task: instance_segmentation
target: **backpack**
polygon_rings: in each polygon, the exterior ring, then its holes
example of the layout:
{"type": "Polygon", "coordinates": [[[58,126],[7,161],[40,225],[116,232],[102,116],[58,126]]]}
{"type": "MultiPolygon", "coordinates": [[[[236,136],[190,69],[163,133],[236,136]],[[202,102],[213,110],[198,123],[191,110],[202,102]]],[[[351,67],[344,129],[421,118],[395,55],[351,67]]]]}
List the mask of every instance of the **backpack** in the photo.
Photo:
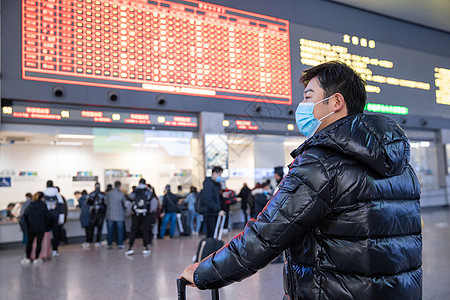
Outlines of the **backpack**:
{"type": "Polygon", "coordinates": [[[203,190],[202,190],[196,194],[196,200],[194,206],[196,212],[200,214],[204,214],[205,212],[205,206],[203,202],[201,201],[203,200],[202,198],[203,190]]]}
{"type": "Polygon", "coordinates": [[[104,194],[99,192],[100,193],[96,193],[94,196],[93,202],[90,208],[92,214],[93,213],[101,214],[105,213],[105,211],[104,194]]]}
{"type": "Polygon", "coordinates": [[[142,189],[135,189],[134,193],[135,193],[134,203],[133,208],[134,213],[138,216],[145,216],[149,210],[149,202],[146,194],[146,190],[142,189]]]}
{"type": "Polygon", "coordinates": [[[57,208],[58,200],[56,196],[50,196],[44,195],[44,200],[47,207],[48,211],[52,211],[56,209],[57,208]]]}

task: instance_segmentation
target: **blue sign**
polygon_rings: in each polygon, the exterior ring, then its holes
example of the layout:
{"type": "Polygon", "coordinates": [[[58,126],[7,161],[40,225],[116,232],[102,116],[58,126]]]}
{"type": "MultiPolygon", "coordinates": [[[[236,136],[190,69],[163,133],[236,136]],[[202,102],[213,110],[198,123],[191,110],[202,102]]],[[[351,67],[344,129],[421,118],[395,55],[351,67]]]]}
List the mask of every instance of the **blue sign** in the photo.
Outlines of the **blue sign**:
{"type": "Polygon", "coordinates": [[[11,177],[0,177],[0,187],[11,187],[11,177]]]}

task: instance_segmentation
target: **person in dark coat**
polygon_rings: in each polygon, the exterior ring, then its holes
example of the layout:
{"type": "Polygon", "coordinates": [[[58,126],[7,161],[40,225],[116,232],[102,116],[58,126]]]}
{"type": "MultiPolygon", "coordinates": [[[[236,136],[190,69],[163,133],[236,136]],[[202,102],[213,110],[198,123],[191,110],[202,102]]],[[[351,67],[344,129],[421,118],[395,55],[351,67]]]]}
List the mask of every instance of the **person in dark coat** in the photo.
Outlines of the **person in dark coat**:
{"type": "Polygon", "coordinates": [[[376,299],[417,300],[422,298],[422,244],[420,206],[420,184],[410,163],[410,146],[408,138],[398,124],[385,116],[363,113],[366,97],[364,82],[350,67],[340,62],[327,62],[304,71],[300,80],[305,86],[304,99],[297,109],[296,118],[298,128],[308,139],[290,154],[295,159],[289,166],[289,172],[280,183],[276,192],[256,220],[250,220],[242,233],[238,235],[228,244],[199,263],[187,267],[182,275],[200,289],[219,288],[250,276],[265,266],[283,250],[286,257],[284,276],[285,299],[376,299]]]}
{"type": "Polygon", "coordinates": [[[81,191],[81,196],[78,200],[78,207],[81,209],[80,214],[80,221],[81,225],[85,230],[85,240],[82,244],[82,247],[85,248],[89,247],[91,245],[87,242],[88,240],[88,235],[90,216],[90,206],[91,205],[87,204],[87,200],[88,194],[86,190],[81,191]]]}
{"type": "Polygon", "coordinates": [[[206,177],[203,183],[202,198],[202,202],[205,206],[205,210],[203,214],[206,227],[206,237],[213,237],[217,219],[219,215],[224,216],[225,212],[222,207],[221,194],[220,192],[221,188],[220,181],[221,183],[221,176],[223,172],[223,168],[219,166],[212,167],[212,173],[211,177],[206,177]]]}
{"type": "Polygon", "coordinates": [[[94,244],[97,248],[101,246],[100,242],[102,234],[102,230],[105,217],[106,213],[106,201],[105,203],[106,196],[100,189],[100,183],[96,181],[95,186],[95,190],[88,195],[86,203],[90,206],[90,216],[89,225],[87,229],[87,243],[92,243],[94,238],[94,229],[96,228],[95,244],[94,244]]]}
{"type": "Polygon", "coordinates": [[[45,232],[49,229],[50,219],[49,213],[46,206],[44,202],[44,195],[42,192],[38,192],[32,196],[32,200],[26,209],[22,217],[27,228],[28,238],[26,248],[26,257],[20,262],[23,264],[31,264],[31,254],[33,242],[36,238],[36,251],[35,255],[36,259],[32,263],[38,263],[43,261],[39,257],[41,250],[41,246],[42,242],[45,232]]]}
{"type": "Polygon", "coordinates": [[[248,210],[248,198],[251,191],[245,182],[238,195],[239,198],[241,198],[241,208],[243,212],[245,221],[246,224],[248,220],[247,208],[248,210]]]}

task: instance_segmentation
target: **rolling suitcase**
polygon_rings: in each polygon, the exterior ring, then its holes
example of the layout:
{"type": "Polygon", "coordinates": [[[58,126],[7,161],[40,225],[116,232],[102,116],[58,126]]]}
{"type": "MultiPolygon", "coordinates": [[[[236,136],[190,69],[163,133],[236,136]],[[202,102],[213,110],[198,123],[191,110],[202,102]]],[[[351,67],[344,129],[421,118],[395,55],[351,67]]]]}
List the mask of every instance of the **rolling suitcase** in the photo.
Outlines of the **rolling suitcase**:
{"type": "MultiPolygon", "coordinates": [[[[186,300],[186,285],[190,283],[185,279],[186,278],[181,277],[177,279],[178,298],[178,300],[186,300]]],[[[219,293],[218,289],[215,289],[211,290],[213,300],[219,300],[219,293]]]]}
{"type": "MultiPolygon", "coordinates": [[[[51,257],[52,248],[51,245],[51,239],[50,232],[45,232],[41,244],[41,250],[39,256],[42,260],[49,260],[51,257]]],[[[30,257],[31,259],[35,259],[36,247],[37,243],[37,239],[34,239],[32,246],[32,249],[30,257]]]]}
{"type": "Polygon", "coordinates": [[[219,216],[217,221],[213,238],[205,238],[201,240],[198,246],[196,254],[193,260],[195,262],[199,262],[212,253],[220,249],[225,243],[221,240],[225,221],[226,216],[219,216]]]}

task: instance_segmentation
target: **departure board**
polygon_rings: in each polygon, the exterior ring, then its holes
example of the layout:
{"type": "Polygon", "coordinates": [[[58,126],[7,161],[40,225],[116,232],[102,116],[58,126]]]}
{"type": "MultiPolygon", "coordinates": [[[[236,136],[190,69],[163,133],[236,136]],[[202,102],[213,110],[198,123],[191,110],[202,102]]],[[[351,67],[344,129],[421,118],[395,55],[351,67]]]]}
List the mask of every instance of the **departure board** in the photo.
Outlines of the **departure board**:
{"type": "Polygon", "coordinates": [[[160,0],[156,1],[144,0],[22,0],[22,79],[32,80],[148,91],[202,96],[227,99],[267,102],[279,104],[292,104],[292,97],[290,57],[289,23],[285,20],[194,0],[160,0]]]}
{"type": "Polygon", "coordinates": [[[194,131],[198,128],[198,117],[193,114],[182,114],[149,112],[144,110],[118,110],[93,107],[89,107],[65,106],[65,107],[23,102],[9,106],[3,106],[1,116],[4,121],[15,122],[25,122],[61,125],[81,125],[132,128],[155,129],[172,129],[170,130],[184,129],[194,131]]]}

